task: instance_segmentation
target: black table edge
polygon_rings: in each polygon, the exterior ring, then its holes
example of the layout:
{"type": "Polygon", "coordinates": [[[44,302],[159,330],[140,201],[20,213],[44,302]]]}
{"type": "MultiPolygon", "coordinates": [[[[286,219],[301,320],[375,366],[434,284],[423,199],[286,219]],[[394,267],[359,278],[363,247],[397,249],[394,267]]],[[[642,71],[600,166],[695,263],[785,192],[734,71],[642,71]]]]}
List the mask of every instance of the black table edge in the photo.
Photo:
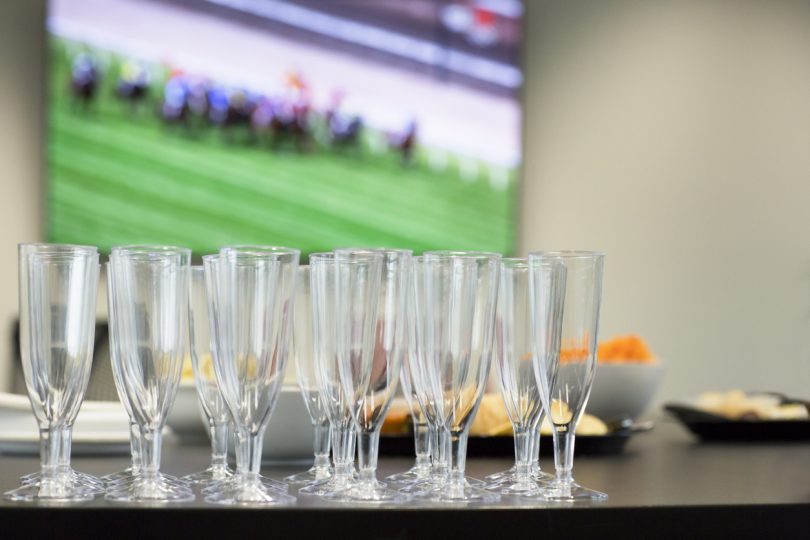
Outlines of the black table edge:
{"type": "Polygon", "coordinates": [[[284,540],[349,538],[353,540],[368,538],[437,538],[443,540],[477,538],[523,537],[556,534],[562,539],[613,537],[696,538],[710,535],[720,538],[771,538],[800,537],[810,531],[810,502],[789,504],[712,505],[627,507],[588,506],[531,508],[423,508],[303,507],[266,509],[213,507],[139,507],[133,506],[107,507],[91,506],[57,507],[25,505],[0,505],[0,520],[5,537],[48,538],[68,533],[73,537],[113,536],[118,539],[159,537],[228,538],[262,535],[284,540]]]}

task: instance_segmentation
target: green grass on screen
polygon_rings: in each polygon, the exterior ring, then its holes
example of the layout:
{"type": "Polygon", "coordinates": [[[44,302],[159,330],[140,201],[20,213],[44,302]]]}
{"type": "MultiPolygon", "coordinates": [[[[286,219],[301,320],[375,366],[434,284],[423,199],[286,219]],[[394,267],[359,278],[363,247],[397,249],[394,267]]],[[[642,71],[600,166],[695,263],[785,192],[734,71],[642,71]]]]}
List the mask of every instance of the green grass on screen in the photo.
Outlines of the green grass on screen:
{"type": "Polygon", "coordinates": [[[302,154],[292,148],[272,149],[239,141],[227,142],[211,127],[194,136],[162,124],[155,113],[163,81],[154,81],[150,107],[135,113],[114,96],[114,57],[104,73],[96,101],[88,111],[80,109],[69,99],[70,44],[51,38],[48,136],[47,234],[49,241],[98,245],[104,252],[114,245],[130,243],[162,243],[189,246],[197,253],[208,253],[225,244],[253,243],[295,246],[307,253],[349,245],[407,247],[419,251],[442,248],[491,250],[506,253],[513,252],[515,223],[514,210],[515,171],[508,171],[508,187],[493,189],[483,165],[477,177],[462,179],[457,161],[452,156],[444,170],[433,170],[422,153],[412,167],[403,167],[396,154],[385,152],[340,153],[320,146],[302,154]]]}

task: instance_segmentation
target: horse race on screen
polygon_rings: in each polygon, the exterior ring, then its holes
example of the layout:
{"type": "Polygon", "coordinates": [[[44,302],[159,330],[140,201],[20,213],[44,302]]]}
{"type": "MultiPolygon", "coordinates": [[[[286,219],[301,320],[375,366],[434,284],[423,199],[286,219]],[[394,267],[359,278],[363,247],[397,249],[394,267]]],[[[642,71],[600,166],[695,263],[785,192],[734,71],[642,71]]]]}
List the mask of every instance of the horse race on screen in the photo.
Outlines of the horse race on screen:
{"type": "Polygon", "coordinates": [[[230,242],[300,246],[305,253],[343,245],[386,245],[420,250],[442,247],[512,252],[515,240],[515,205],[520,159],[520,90],[522,79],[519,59],[522,6],[519,2],[498,2],[492,11],[459,2],[333,2],[317,1],[51,0],[48,7],[49,57],[47,232],[50,241],[97,244],[104,250],[117,243],[156,242],[191,246],[198,254],[230,242]]]}

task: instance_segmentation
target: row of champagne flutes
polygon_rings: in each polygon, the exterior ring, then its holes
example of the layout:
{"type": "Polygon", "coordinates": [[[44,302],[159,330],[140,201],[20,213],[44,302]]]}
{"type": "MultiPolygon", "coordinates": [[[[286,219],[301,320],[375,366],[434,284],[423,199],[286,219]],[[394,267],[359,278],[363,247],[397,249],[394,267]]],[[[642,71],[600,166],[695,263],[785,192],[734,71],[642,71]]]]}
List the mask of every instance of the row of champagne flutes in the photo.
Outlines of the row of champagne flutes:
{"type": "Polygon", "coordinates": [[[298,493],[335,501],[398,502],[410,499],[452,502],[494,502],[502,494],[537,500],[601,499],[605,495],[577,486],[571,478],[573,430],[584,407],[593,377],[593,356],[599,309],[602,255],[593,253],[533,253],[531,260],[505,259],[490,253],[434,252],[415,258],[406,250],[346,249],[311,255],[310,266],[299,267],[293,329],[293,345],[297,378],[315,430],[315,463],[309,471],[283,479],[289,484],[307,484],[298,493]],[[466,433],[484,391],[490,360],[496,364],[504,400],[515,430],[516,462],[514,469],[486,477],[484,483],[463,478],[466,433]],[[398,374],[413,414],[417,462],[412,470],[386,478],[388,487],[375,478],[380,425],[396,391],[398,374]],[[539,429],[544,410],[550,410],[556,433],[557,477],[550,478],[538,469],[539,429]],[[328,459],[330,438],[334,457],[334,470],[328,459]],[[542,376],[548,382],[545,395],[538,381],[542,376]],[[563,317],[566,300],[570,303],[568,319],[563,317]],[[354,468],[355,444],[358,452],[358,472],[354,468]],[[569,269],[573,279],[566,289],[569,269]]]}
{"type": "MultiPolygon", "coordinates": [[[[537,498],[571,500],[604,496],[577,486],[571,478],[573,432],[592,384],[600,294],[602,255],[592,253],[536,253],[527,260],[500,259],[499,255],[470,252],[431,252],[413,259],[408,251],[352,249],[311,255],[309,267],[298,268],[298,250],[236,245],[204,258],[204,269],[189,270],[190,252],[181,248],[114,247],[107,267],[112,359],[116,384],[133,426],[133,464],[129,470],[107,476],[106,497],[114,501],[187,501],[193,498],[189,482],[205,483],[206,501],[229,504],[288,504],[287,484],[260,476],[262,437],[280,387],[290,346],[294,346],[298,379],[316,430],[316,463],[310,471],[284,480],[293,483],[309,483],[298,492],[337,501],[396,502],[410,499],[453,502],[493,502],[503,493],[537,498]],[[213,460],[210,470],[179,480],[159,473],[161,429],[176,390],[185,349],[185,327],[191,329],[191,349],[198,392],[212,430],[213,460]],[[489,479],[490,484],[464,479],[467,430],[479,405],[493,356],[516,437],[516,467],[489,479]],[[380,425],[396,390],[400,376],[416,421],[417,463],[411,471],[389,478],[390,488],[375,478],[380,425]],[[556,452],[557,477],[547,483],[536,466],[537,434],[543,410],[550,411],[556,452]],[[225,462],[228,423],[235,427],[237,471],[232,475],[225,462]],[[359,456],[359,471],[354,470],[355,439],[359,456]],[[330,467],[327,450],[331,439],[334,467],[330,467]]],[[[101,491],[102,484],[69,468],[69,433],[87,383],[98,258],[93,247],[30,245],[20,247],[21,330],[23,359],[29,395],[43,434],[41,478],[33,475],[6,497],[21,500],[37,499],[84,500],[101,491]],[[42,280],[43,264],[53,276],[42,280]]]]}

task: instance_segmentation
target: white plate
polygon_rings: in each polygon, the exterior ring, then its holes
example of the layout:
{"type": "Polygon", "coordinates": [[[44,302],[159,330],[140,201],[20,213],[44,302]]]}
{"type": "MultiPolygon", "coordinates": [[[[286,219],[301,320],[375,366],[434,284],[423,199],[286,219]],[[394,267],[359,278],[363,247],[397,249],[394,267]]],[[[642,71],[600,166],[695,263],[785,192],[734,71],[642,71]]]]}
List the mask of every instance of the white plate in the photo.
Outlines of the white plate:
{"type": "MultiPolygon", "coordinates": [[[[130,444],[128,435],[123,438],[120,434],[103,432],[86,432],[77,437],[74,433],[72,441],[71,456],[122,455],[127,455],[130,451],[130,444]]],[[[38,435],[27,432],[19,432],[0,430],[0,454],[15,455],[39,455],[39,440],[38,435]]]]}
{"type": "MultiPolygon", "coordinates": [[[[118,402],[98,402],[88,401],[83,404],[74,426],[72,441],[72,455],[124,455],[129,453],[129,421],[124,409],[118,402]]],[[[39,451],[39,431],[27,396],[5,393],[0,393],[0,454],[37,455],[39,451]]]]}

